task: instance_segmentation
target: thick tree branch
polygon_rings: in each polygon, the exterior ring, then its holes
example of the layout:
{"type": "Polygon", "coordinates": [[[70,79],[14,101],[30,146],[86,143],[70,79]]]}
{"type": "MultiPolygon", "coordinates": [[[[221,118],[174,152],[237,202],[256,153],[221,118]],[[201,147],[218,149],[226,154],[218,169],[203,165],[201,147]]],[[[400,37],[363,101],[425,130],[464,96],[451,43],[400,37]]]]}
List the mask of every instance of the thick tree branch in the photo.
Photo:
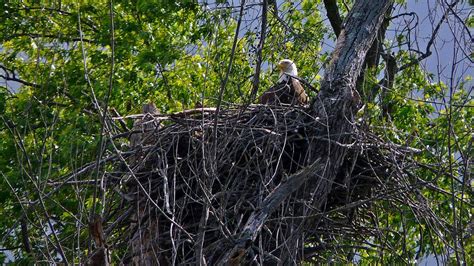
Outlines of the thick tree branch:
{"type": "Polygon", "coordinates": [[[425,52],[420,55],[420,56],[401,66],[398,70],[398,72],[402,71],[410,67],[419,63],[423,60],[430,56],[432,53],[431,48],[434,43],[436,37],[441,27],[441,26],[448,17],[449,14],[453,9],[459,2],[459,0],[455,0],[452,4],[448,5],[448,7],[443,16],[437,24],[432,34],[430,39],[427,44],[425,52]]]}
{"type": "Polygon", "coordinates": [[[398,70],[396,59],[393,55],[388,54],[384,54],[383,57],[386,63],[384,64],[386,65],[385,70],[385,76],[381,83],[382,92],[380,97],[382,102],[382,115],[387,118],[391,116],[392,110],[392,106],[391,104],[383,100],[386,98],[387,94],[388,91],[392,90],[394,82],[395,76],[398,70]]]}
{"type": "MultiPolygon", "coordinates": [[[[379,63],[380,56],[383,51],[383,41],[385,37],[385,34],[389,24],[390,20],[388,17],[392,11],[390,7],[387,12],[386,17],[379,30],[376,38],[373,42],[371,47],[367,53],[364,64],[364,69],[372,69],[376,67],[379,63]]],[[[356,84],[356,90],[361,94],[367,93],[363,89],[364,82],[365,76],[365,71],[361,71],[356,84]]],[[[369,102],[374,98],[375,92],[371,92],[370,95],[363,95],[365,100],[369,102]]]]}
{"type": "Polygon", "coordinates": [[[20,221],[21,228],[22,242],[25,252],[30,253],[32,252],[32,250],[29,233],[28,230],[28,225],[26,217],[23,217],[20,221]]]}
{"type": "Polygon", "coordinates": [[[324,0],[324,4],[327,12],[327,16],[333,29],[336,36],[336,37],[340,35],[342,24],[342,20],[340,16],[339,11],[337,4],[337,0],[324,0]]]}

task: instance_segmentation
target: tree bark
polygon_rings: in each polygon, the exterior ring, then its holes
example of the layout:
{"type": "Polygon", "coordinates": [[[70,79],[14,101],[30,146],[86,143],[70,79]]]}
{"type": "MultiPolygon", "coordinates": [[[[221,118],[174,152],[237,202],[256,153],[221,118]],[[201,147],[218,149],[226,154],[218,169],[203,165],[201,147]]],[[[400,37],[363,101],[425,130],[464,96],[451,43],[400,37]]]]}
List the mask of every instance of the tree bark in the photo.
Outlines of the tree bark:
{"type": "MultiPolygon", "coordinates": [[[[378,35],[373,42],[371,47],[367,53],[364,64],[363,69],[372,69],[378,66],[380,57],[383,52],[383,48],[382,44],[385,37],[386,31],[388,27],[390,19],[389,18],[393,4],[392,4],[387,11],[383,22],[381,26],[378,31],[378,35]]],[[[365,72],[361,71],[356,84],[356,88],[359,93],[362,94],[362,98],[367,102],[372,102],[377,92],[372,89],[368,91],[363,89],[365,77],[365,72]]]]}

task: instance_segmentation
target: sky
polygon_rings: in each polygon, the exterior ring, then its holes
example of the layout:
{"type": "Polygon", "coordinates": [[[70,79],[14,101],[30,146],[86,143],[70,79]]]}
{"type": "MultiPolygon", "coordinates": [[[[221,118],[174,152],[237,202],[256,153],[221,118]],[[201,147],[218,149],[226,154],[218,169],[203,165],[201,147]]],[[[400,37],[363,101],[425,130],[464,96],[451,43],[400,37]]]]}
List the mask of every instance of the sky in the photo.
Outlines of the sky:
{"type": "MultiPolygon", "coordinates": [[[[432,82],[444,81],[447,85],[451,84],[454,86],[463,78],[469,75],[473,77],[473,63],[468,60],[460,60],[472,51],[474,40],[469,40],[466,36],[465,31],[460,22],[453,16],[451,16],[447,23],[443,23],[435,40],[432,50],[433,54],[421,63],[428,72],[435,74],[435,78],[432,82]]],[[[405,24],[407,24],[413,28],[411,35],[410,48],[424,52],[431,35],[443,15],[445,8],[445,4],[440,5],[440,0],[407,0],[406,7],[398,5],[394,13],[396,14],[414,12],[418,16],[403,16],[395,20],[393,25],[388,29],[387,34],[388,39],[394,39],[397,33],[404,30],[405,24]],[[414,18],[410,23],[404,23],[409,21],[414,18]],[[394,26],[400,23],[404,25],[394,26]]],[[[243,35],[245,31],[253,27],[259,27],[258,22],[254,19],[259,13],[259,7],[248,10],[250,11],[246,16],[249,20],[243,22],[241,34],[243,35]]],[[[457,5],[456,11],[459,17],[463,19],[467,18],[472,10],[466,0],[457,5]]],[[[15,92],[22,84],[9,81],[7,84],[4,80],[0,78],[0,85],[6,85],[15,92]]],[[[328,40],[323,45],[323,51],[332,51],[334,47],[334,41],[328,40]]],[[[236,11],[238,11],[239,0],[232,0],[236,11]]],[[[258,0],[246,1],[249,6],[261,2],[258,0]]],[[[285,1],[279,0],[277,2],[279,6],[285,1]]],[[[474,85],[471,80],[468,87],[474,85]]],[[[325,24],[329,25],[329,21],[325,20],[325,24]]],[[[212,6],[212,0],[207,2],[212,6]]],[[[269,65],[262,66],[266,69],[269,65]]],[[[405,46],[401,49],[405,49],[409,46],[405,46]]],[[[398,51],[395,47],[392,51],[398,51]]]]}

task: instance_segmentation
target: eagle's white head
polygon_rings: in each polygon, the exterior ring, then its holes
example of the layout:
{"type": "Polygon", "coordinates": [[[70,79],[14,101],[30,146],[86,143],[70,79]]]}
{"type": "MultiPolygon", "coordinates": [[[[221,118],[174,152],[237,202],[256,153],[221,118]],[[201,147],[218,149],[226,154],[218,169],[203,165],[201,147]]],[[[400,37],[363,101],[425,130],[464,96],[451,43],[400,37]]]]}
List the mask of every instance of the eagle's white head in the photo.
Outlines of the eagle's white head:
{"type": "Polygon", "coordinates": [[[289,74],[295,76],[297,76],[298,75],[297,68],[295,64],[292,60],[288,59],[283,59],[277,65],[280,70],[279,81],[280,82],[286,81],[288,78],[288,76],[284,74],[289,74]]]}

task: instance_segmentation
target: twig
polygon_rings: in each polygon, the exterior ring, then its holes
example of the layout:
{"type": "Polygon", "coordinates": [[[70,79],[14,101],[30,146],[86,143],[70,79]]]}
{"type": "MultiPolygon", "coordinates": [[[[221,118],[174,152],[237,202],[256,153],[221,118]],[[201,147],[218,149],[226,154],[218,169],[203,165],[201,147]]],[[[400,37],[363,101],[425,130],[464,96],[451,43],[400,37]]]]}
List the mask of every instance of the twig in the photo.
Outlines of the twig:
{"type": "Polygon", "coordinates": [[[409,60],[411,61],[402,66],[398,69],[398,73],[410,67],[419,63],[423,60],[430,56],[432,54],[431,47],[434,43],[435,39],[437,36],[438,32],[446,19],[448,18],[449,13],[452,9],[452,8],[458,4],[459,0],[457,0],[452,3],[448,5],[448,9],[445,12],[443,16],[437,24],[432,34],[430,39],[427,44],[425,52],[422,55],[415,59],[409,60]]]}
{"type": "Polygon", "coordinates": [[[235,33],[231,52],[227,69],[225,77],[222,82],[221,85],[219,93],[217,105],[216,110],[215,123],[214,121],[215,127],[214,125],[215,132],[214,132],[216,139],[217,137],[217,129],[218,117],[221,107],[224,92],[229,78],[233,63],[233,61],[235,54],[236,47],[238,40],[238,36],[243,16],[243,13],[245,5],[246,0],[241,0],[241,6],[238,19],[235,33]]]}

